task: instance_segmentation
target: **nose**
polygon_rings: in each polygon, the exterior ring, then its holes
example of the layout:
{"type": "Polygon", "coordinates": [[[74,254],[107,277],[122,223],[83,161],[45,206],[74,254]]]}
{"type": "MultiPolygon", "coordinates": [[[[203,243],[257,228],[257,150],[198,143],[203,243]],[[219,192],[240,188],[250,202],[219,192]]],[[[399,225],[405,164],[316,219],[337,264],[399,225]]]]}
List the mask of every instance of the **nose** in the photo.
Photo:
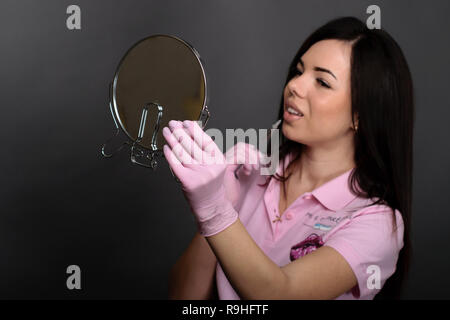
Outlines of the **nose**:
{"type": "Polygon", "coordinates": [[[287,87],[289,94],[289,95],[303,98],[304,96],[305,98],[305,92],[306,84],[304,80],[304,76],[302,79],[302,75],[295,78],[293,78],[288,82],[287,87]]]}

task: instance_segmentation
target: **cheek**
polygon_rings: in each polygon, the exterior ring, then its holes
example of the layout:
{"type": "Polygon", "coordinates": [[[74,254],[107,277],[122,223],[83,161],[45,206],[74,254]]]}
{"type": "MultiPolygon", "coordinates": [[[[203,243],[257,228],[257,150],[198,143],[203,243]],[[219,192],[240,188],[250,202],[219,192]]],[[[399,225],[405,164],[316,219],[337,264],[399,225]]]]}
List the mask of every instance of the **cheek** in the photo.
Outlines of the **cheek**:
{"type": "Polygon", "coordinates": [[[340,131],[346,127],[350,120],[350,116],[351,112],[350,108],[350,104],[347,98],[339,96],[333,95],[326,96],[322,96],[316,97],[314,105],[312,109],[312,124],[317,130],[324,131],[324,130],[332,132],[340,131]]]}

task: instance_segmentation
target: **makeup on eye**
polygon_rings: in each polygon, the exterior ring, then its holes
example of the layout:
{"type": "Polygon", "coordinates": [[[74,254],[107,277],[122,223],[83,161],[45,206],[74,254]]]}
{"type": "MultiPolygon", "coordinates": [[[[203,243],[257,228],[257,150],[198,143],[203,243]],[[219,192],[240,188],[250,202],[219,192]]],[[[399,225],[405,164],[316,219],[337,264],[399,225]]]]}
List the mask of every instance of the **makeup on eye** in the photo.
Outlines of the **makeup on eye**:
{"type": "MultiPolygon", "coordinates": [[[[326,82],[319,78],[316,79],[318,83],[322,86],[326,88],[331,88],[326,82]]],[[[303,72],[297,69],[295,71],[296,76],[297,75],[301,75],[302,73],[303,72]]]]}

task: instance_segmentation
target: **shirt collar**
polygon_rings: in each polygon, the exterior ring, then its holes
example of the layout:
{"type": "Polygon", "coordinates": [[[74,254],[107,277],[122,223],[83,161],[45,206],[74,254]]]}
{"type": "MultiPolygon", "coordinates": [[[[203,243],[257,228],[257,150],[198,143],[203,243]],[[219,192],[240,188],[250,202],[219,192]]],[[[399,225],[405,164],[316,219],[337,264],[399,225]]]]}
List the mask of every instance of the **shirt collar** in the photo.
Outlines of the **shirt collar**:
{"type": "MultiPolygon", "coordinates": [[[[327,208],[334,211],[338,211],[345,207],[349,203],[354,200],[357,196],[352,193],[348,185],[348,180],[350,175],[354,169],[354,167],[335,178],[325,183],[314,190],[310,193],[327,208]]],[[[284,165],[285,169],[286,169],[291,160],[295,156],[290,153],[286,155],[286,161],[284,161],[284,165]]],[[[282,167],[280,161],[277,171],[281,176],[282,173],[282,167]]]]}
{"type": "Polygon", "coordinates": [[[352,193],[348,185],[348,180],[350,175],[355,168],[352,168],[339,176],[331,180],[320,186],[311,192],[324,206],[333,211],[337,211],[345,207],[349,203],[354,200],[357,196],[352,193]]]}

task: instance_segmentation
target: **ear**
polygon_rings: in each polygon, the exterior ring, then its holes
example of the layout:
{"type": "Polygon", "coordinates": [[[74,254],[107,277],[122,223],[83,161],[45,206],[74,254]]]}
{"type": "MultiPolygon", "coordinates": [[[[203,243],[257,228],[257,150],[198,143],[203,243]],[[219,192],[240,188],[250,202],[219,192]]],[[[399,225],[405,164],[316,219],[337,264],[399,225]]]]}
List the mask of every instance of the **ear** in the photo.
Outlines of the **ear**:
{"type": "Polygon", "coordinates": [[[354,130],[358,128],[359,124],[359,114],[356,112],[353,117],[352,129],[354,129],[354,130]]]}

